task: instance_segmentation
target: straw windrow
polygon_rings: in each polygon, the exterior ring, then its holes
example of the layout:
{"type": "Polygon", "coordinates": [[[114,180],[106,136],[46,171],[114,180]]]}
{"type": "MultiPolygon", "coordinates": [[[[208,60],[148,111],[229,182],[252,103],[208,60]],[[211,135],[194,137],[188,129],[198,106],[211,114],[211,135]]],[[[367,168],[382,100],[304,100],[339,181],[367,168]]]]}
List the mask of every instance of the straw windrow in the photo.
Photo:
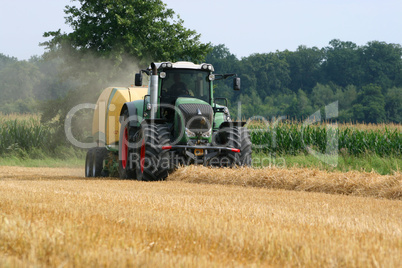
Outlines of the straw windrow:
{"type": "Polygon", "coordinates": [[[402,173],[396,173],[393,175],[380,175],[376,173],[371,173],[352,171],[344,173],[340,172],[330,172],[313,169],[290,168],[286,169],[278,168],[266,168],[260,169],[246,168],[237,168],[233,169],[227,168],[216,169],[199,166],[187,166],[179,169],[167,179],[171,181],[181,181],[195,183],[212,184],[229,185],[289,190],[335,194],[381,198],[402,200],[402,173]]]}

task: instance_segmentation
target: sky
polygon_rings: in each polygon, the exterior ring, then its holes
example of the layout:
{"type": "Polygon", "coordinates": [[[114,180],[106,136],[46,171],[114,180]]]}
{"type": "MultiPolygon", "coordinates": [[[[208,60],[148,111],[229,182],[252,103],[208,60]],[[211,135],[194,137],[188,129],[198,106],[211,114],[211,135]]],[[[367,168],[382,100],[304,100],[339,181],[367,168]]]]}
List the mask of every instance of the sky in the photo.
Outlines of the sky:
{"type": "MultiPolygon", "coordinates": [[[[162,0],[184,20],[184,26],[201,34],[201,41],[205,43],[210,42],[214,45],[225,44],[239,59],[255,53],[266,53],[286,50],[295,51],[299,45],[321,48],[327,46],[330,40],[337,39],[344,41],[351,41],[359,45],[364,45],[368,42],[376,40],[391,43],[402,44],[402,0],[247,0],[162,0]]],[[[29,59],[32,55],[42,55],[45,49],[38,44],[47,40],[43,36],[43,32],[60,30],[67,32],[72,31],[65,23],[64,7],[75,3],[68,0],[0,0],[0,53],[23,60],[29,59]]]]}

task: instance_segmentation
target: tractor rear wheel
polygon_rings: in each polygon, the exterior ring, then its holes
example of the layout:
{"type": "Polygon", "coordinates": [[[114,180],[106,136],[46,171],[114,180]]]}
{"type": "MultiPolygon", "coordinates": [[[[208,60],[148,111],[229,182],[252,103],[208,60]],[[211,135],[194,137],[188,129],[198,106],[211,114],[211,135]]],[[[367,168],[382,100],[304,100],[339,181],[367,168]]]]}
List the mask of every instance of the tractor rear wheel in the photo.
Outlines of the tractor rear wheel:
{"type": "Polygon", "coordinates": [[[129,146],[133,140],[133,131],[128,124],[123,124],[128,117],[128,112],[127,110],[123,112],[123,120],[121,126],[120,132],[119,151],[119,164],[118,171],[120,179],[135,179],[135,174],[136,165],[133,164],[131,157],[134,150],[129,146]]]}
{"type": "Polygon", "coordinates": [[[168,126],[164,124],[146,124],[141,127],[139,136],[138,134],[137,144],[140,145],[137,151],[137,155],[136,174],[136,179],[138,180],[149,181],[162,180],[166,178],[170,170],[169,150],[163,150],[162,147],[170,145],[170,134],[168,126]]]}

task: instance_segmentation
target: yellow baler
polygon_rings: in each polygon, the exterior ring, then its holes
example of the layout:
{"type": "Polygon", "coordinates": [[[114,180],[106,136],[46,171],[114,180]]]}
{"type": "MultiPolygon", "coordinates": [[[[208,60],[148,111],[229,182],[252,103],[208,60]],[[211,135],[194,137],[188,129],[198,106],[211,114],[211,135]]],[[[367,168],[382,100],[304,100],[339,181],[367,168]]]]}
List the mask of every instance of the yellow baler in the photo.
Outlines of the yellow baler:
{"type": "Polygon", "coordinates": [[[94,113],[92,128],[92,134],[94,139],[98,144],[98,146],[106,146],[112,149],[118,149],[119,136],[120,124],[119,120],[120,112],[124,103],[144,99],[144,96],[148,94],[148,86],[143,86],[141,87],[111,87],[107,88],[103,91],[98,99],[94,113]]]}

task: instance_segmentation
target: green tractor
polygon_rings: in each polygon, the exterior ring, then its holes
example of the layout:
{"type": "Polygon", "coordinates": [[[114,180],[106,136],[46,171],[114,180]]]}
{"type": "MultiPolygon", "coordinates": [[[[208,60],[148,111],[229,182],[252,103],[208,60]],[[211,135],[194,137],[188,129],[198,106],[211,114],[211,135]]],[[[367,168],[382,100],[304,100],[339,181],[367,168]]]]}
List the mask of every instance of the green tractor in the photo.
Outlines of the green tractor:
{"type": "MultiPolygon", "coordinates": [[[[251,165],[252,146],[249,133],[244,126],[246,122],[232,122],[225,98],[213,98],[213,82],[217,80],[233,77],[233,90],[240,90],[240,79],[234,74],[213,74],[215,68],[210,64],[196,64],[189,62],[163,63],[152,63],[150,67],[137,73],[135,77],[135,88],[130,91],[122,91],[130,101],[121,104],[119,123],[120,129],[113,133],[120,136],[115,138],[115,156],[118,150],[118,171],[120,178],[150,181],[164,179],[180,165],[202,164],[206,166],[225,167],[251,165]],[[128,98],[137,92],[144,88],[142,84],[144,74],[149,76],[149,85],[146,93],[140,98],[128,98]]],[[[88,160],[87,170],[95,169],[92,174],[99,173],[102,165],[96,166],[96,162],[100,162],[102,157],[96,157],[95,148],[88,158],[95,159],[92,163],[88,160]]],[[[105,145],[110,150],[111,146],[105,145]]]]}

